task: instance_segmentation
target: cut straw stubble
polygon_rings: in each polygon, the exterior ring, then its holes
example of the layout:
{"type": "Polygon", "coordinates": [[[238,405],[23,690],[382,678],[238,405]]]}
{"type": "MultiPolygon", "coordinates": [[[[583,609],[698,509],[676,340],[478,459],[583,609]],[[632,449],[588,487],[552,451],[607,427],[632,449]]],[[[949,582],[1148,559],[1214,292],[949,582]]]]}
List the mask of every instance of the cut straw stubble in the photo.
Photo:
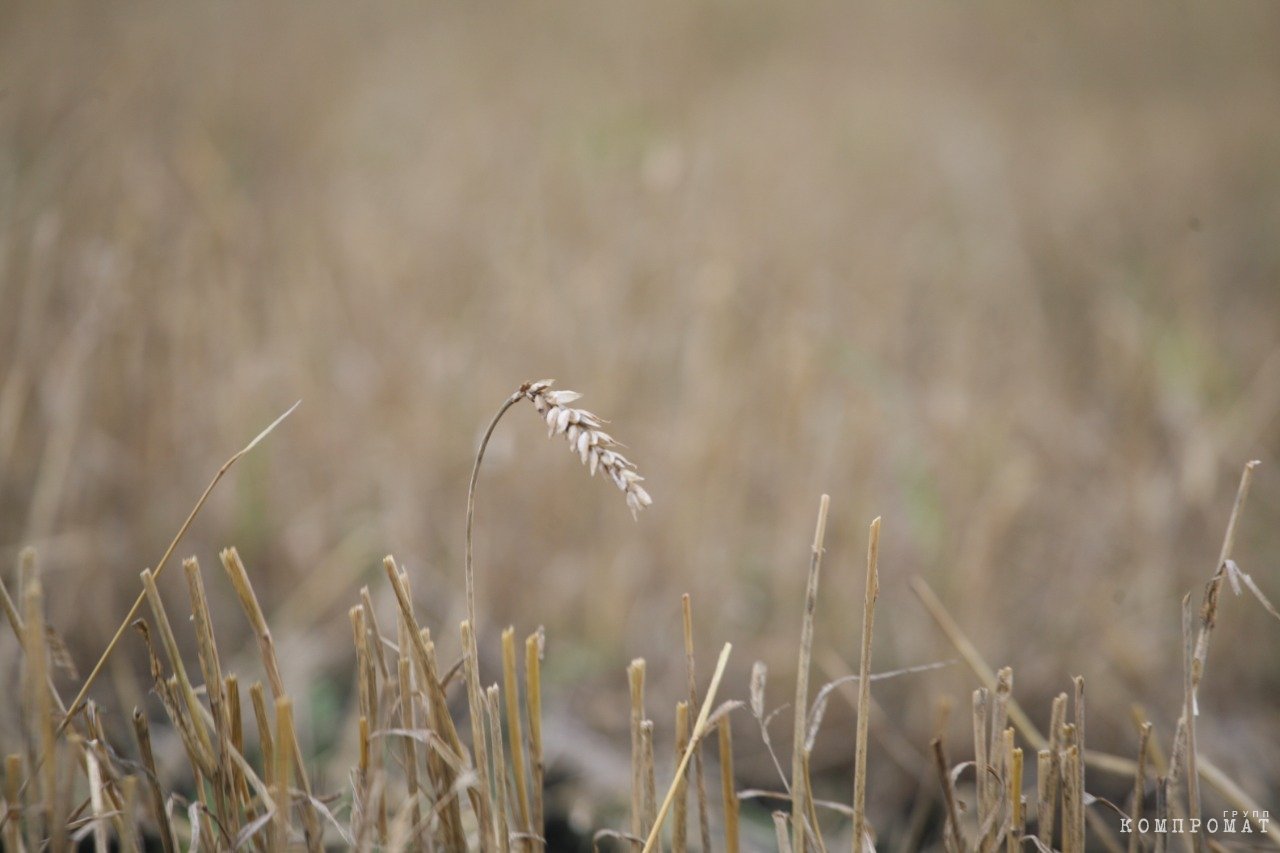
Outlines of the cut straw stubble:
{"type": "Polygon", "coordinates": [[[870,525],[867,561],[867,573],[864,600],[864,615],[860,661],[854,782],[854,793],[853,852],[860,853],[865,847],[864,842],[867,831],[865,811],[866,785],[866,755],[868,736],[868,717],[870,710],[870,665],[875,607],[879,591],[878,568],[878,555],[881,520],[878,516],[870,525]]]}
{"type": "Polygon", "coordinates": [[[692,730],[690,741],[675,771],[673,782],[658,812],[654,823],[645,842],[642,853],[649,853],[654,850],[661,835],[662,825],[675,797],[681,776],[687,771],[693,751],[701,739],[706,733],[708,717],[713,706],[732,650],[732,643],[726,643],[720,654],[703,704],[692,730]]]}
{"type": "Polygon", "coordinates": [[[805,751],[809,681],[814,629],[814,617],[816,609],[826,526],[830,500],[828,495],[823,494],[820,499],[806,587],[795,694],[791,780],[791,848],[802,853],[807,849],[807,822],[811,804],[804,749],[805,751]]]}

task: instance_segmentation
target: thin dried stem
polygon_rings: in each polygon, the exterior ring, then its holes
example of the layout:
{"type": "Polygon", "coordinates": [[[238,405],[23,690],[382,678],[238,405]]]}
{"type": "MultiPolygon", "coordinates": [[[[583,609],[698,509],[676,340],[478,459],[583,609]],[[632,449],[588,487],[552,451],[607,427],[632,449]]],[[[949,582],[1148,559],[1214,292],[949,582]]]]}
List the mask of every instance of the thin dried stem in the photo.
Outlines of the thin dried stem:
{"type": "Polygon", "coordinates": [[[806,834],[810,794],[809,781],[805,772],[804,749],[806,730],[809,681],[814,629],[814,618],[816,609],[824,540],[830,500],[828,495],[823,494],[820,499],[806,587],[793,713],[794,718],[791,778],[791,847],[800,853],[807,849],[806,834]]]}
{"type": "MultiPolygon", "coordinates": [[[[1196,722],[1197,710],[1195,706],[1196,679],[1193,673],[1195,666],[1195,648],[1193,644],[1193,633],[1194,615],[1189,592],[1182,600],[1182,631],[1184,650],[1184,684],[1183,725],[1185,750],[1188,815],[1192,826],[1200,827],[1201,804],[1197,766],[1196,722]]],[[[1191,835],[1193,853],[1200,853],[1203,848],[1203,838],[1198,828],[1191,835]]]]}
{"type": "MultiPolygon", "coordinates": [[[[201,495],[156,565],[153,574],[157,578],[161,575],[178,544],[186,533],[216,486],[231,467],[258,444],[301,404],[298,400],[243,448],[228,459],[219,469],[201,495]]],[[[102,670],[108,658],[119,643],[128,627],[132,623],[145,600],[145,592],[140,593],[68,708],[68,713],[56,730],[60,734],[80,707],[102,670]]]]}
{"type": "Polygon", "coordinates": [[[481,439],[474,462],[469,484],[466,513],[466,533],[464,559],[467,614],[467,619],[474,629],[476,625],[475,588],[473,560],[473,530],[476,488],[481,464],[489,441],[498,423],[506,412],[525,395],[523,386],[507,398],[491,420],[481,439]]]}
{"type": "Polygon", "coordinates": [[[934,759],[934,763],[942,788],[947,818],[946,823],[946,848],[949,853],[964,853],[966,847],[960,825],[955,792],[947,759],[941,738],[934,738],[931,745],[934,759]]]}
{"type": "Polygon", "coordinates": [[[701,738],[706,734],[707,720],[714,703],[733,645],[727,642],[721,652],[702,707],[692,731],[689,744],[676,768],[675,777],[659,810],[652,828],[644,845],[642,853],[650,853],[655,847],[661,834],[662,825],[675,797],[680,779],[687,770],[693,752],[701,738]]]}
{"type": "Polygon", "coordinates": [[[867,833],[865,809],[866,791],[866,755],[868,739],[868,721],[870,709],[871,656],[875,609],[879,591],[878,568],[878,555],[881,520],[878,516],[870,525],[867,561],[867,567],[858,689],[858,701],[853,805],[854,811],[853,834],[853,852],[860,853],[864,848],[864,839],[867,833]]]}

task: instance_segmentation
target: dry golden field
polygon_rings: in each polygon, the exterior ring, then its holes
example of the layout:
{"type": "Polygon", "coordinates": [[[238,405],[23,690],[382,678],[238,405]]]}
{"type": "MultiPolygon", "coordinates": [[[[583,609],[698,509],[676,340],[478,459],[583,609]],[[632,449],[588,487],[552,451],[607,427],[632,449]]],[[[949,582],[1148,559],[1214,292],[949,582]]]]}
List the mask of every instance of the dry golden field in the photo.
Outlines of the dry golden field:
{"type": "MultiPolygon", "coordinates": [[[[769,665],[768,706],[791,702],[818,496],[832,496],[813,650],[812,687],[858,669],[868,523],[883,517],[873,669],[880,672],[958,656],[911,588],[922,577],[991,666],[1014,668],[1014,696],[1042,727],[1076,674],[1089,686],[1089,746],[1133,759],[1140,704],[1166,753],[1184,705],[1180,600],[1212,577],[1243,464],[1259,459],[1233,556],[1274,601],[1280,593],[1280,8],[1270,3],[1069,5],[708,2],[304,5],[5,4],[0,13],[0,575],[13,593],[21,548],[35,547],[51,625],[79,670],[55,678],[70,700],[219,464],[299,398],[303,404],[221,481],[173,556],[200,558],[223,662],[259,679],[256,646],[217,555],[236,546],[271,624],[313,784],[341,793],[355,750],[351,607],[367,584],[393,635],[395,604],[381,558],[395,554],[446,667],[460,656],[466,496],[476,445],[492,414],[522,381],[553,377],[610,420],[655,502],[635,521],[612,486],[588,478],[524,403],[496,429],[480,479],[474,530],[480,659],[484,682],[501,680],[500,628],[548,631],[543,688],[554,805],[578,830],[625,829],[630,782],[627,663],[643,656],[661,772],[670,775],[675,704],[686,693],[680,594],[691,595],[701,690],[724,641],[735,646],[718,698],[747,700],[752,662],[769,665]]],[[[1280,626],[1252,597],[1224,593],[1199,699],[1197,750],[1264,807],[1280,806],[1280,626]]],[[[875,684],[866,810],[880,838],[903,844],[943,696],[954,701],[947,746],[953,763],[971,757],[971,671],[960,663],[875,684]]],[[[127,753],[135,704],[150,715],[166,785],[191,784],[149,677],[145,644],[128,633],[93,693],[127,753]]],[[[814,791],[849,802],[856,718],[850,703],[833,698],[812,758],[814,791]]],[[[22,650],[7,626],[0,630],[0,753],[23,751],[22,650]]],[[[776,790],[782,784],[748,714],[734,728],[738,786],[776,790]]],[[[170,568],[159,584],[194,673],[196,644],[182,571],[170,568]]],[[[1133,780],[1091,771],[1085,787],[1121,803],[1133,780]]],[[[744,802],[744,819],[772,844],[768,807],[744,802]]],[[[791,714],[782,713],[772,735],[788,770],[791,714]]],[[[922,844],[943,844],[938,811],[922,844]]],[[[1206,787],[1205,814],[1226,806],[1206,787]]]]}

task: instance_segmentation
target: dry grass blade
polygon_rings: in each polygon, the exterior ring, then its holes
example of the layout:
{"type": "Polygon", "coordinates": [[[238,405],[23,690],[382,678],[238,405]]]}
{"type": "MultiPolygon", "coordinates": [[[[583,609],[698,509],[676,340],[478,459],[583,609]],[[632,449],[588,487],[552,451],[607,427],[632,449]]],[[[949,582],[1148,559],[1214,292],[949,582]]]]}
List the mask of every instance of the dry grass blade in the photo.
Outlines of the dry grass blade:
{"type": "Polygon", "coordinates": [[[815,615],[826,526],[829,507],[829,495],[822,494],[820,501],[807,579],[795,692],[792,761],[790,790],[792,794],[791,821],[792,848],[803,853],[807,848],[806,835],[810,793],[805,767],[804,749],[806,732],[809,673],[811,663],[815,615]]]}
{"type": "Polygon", "coordinates": [[[875,608],[879,590],[878,569],[878,555],[881,520],[878,516],[870,525],[867,561],[867,568],[860,661],[853,804],[854,811],[853,834],[853,853],[862,853],[867,826],[865,812],[866,788],[866,759],[871,676],[870,667],[875,608]]]}
{"type": "MultiPolygon", "coordinates": [[[[263,440],[300,405],[300,400],[277,418],[242,449],[233,455],[221,466],[195,504],[155,567],[154,574],[158,579],[177,546],[203,507],[211,493],[230,468],[263,440]]],[[[104,650],[68,709],[68,713],[58,728],[59,734],[67,726],[69,721],[78,710],[101,672],[108,658],[120,641],[128,627],[134,620],[145,599],[145,593],[140,593],[104,650]]]]}
{"type": "Polygon", "coordinates": [[[689,746],[685,751],[675,771],[675,778],[659,810],[654,824],[644,845],[642,853],[650,853],[655,847],[661,834],[662,825],[674,799],[680,778],[687,770],[693,751],[706,732],[706,724],[710,711],[713,706],[725,668],[732,650],[732,644],[726,643],[721,652],[701,710],[692,731],[689,746]]]}

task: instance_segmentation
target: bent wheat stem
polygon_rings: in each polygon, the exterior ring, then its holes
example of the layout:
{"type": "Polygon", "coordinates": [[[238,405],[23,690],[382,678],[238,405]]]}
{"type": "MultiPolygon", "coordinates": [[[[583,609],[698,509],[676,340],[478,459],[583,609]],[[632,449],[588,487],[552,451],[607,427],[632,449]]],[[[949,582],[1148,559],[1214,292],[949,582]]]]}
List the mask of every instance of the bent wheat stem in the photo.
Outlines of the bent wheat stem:
{"type": "Polygon", "coordinates": [[[622,446],[602,429],[604,421],[589,411],[570,407],[582,395],[568,390],[550,390],[554,380],[526,381],[507,398],[491,420],[482,437],[473,467],[468,491],[464,563],[468,621],[476,627],[473,539],[475,495],[480,467],[489,441],[498,423],[508,410],[522,399],[528,399],[548,423],[548,437],[562,433],[593,476],[600,469],[626,495],[626,502],[633,515],[653,502],[640,483],[644,478],[637,473],[636,466],[617,450],[622,446]]]}

